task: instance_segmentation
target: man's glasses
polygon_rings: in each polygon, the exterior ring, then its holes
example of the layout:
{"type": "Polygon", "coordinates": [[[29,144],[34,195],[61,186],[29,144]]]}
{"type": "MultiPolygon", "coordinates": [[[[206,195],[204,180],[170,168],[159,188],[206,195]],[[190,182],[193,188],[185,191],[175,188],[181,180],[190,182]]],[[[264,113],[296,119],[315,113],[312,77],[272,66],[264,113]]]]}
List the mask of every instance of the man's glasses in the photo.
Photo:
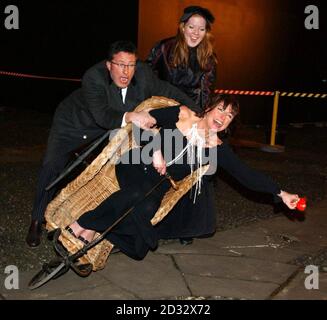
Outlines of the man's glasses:
{"type": "Polygon", "coordinates": [[[117,65],[120,69],[124,70],[125,68],[129,69],[130,68],[132,69],[136,67],[136,64],[127,64],[119,63],[112,61],[111,62],[112,64],[117,65]]]}

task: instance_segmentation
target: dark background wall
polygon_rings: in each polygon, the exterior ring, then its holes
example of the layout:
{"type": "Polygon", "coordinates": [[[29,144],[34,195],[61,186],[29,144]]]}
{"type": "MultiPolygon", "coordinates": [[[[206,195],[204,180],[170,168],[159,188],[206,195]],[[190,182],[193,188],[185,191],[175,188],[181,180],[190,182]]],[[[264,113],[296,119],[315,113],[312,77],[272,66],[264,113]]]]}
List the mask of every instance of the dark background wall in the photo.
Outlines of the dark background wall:
{"type": "MultiPolygon", "coordinates": [[[[168,1],[162,0],[140,0],[139,37],[139,46],[142,57],[146,56],[153,45],[157,40],[176,35],[178,21],[185,7],[196,4],[209,8],[216,18],[213,28],[213,33],[215,37],[215,47],[218,58],[218,75],[216,87],[224,89],[257,90],[270,91],[281,90],[307,92],[327,92],[327,27],[327,11],[323,1],[309,0],[221,0],[217,1],[209,0],[172,0],[168,1]],[[303,24],[307,16],[304,12],[306,5],[317,5],[320,12],[320,30],[307,30],[303,24]],[[155,9],[159,7],[160,11],[155,9]]],[[[327,119],[327,100],[323,101],[284,99],[280,100],[279,120],[283,122],[298,121],[314,121],[314,119],[327,119]]],[[[252,123],[270,122],[273,102],[272,98],[240,97],[242,108],[242,121],[252,123]]]]}
{"type": "MultiPolygon", "coordinates": [[[[69,0],[43,1],[29,0],[20,1],[0,1],[0,70],[57,77],[80,78],[89,67],[106,57],[108,46],[110,42],[121,39],[129,39],[137,43],[138,7],[138,1],[93,1],[85,0],[75,1],[69,0]],[[6,4],[14,4],[19,8],[20,18],[19,30],[6,30],[3,23],[6,16],[3,12],[6,4]]],[[[20,79],[0,76],[0,105],[32,107],[43,110],[53,110],[59,102],[70,92],[79,86],[79,83],[73,83],[60,81],[20,79]]]]}
{"type": "MultiPolygon", "coordinates": [[[[257,90],[291,90],[321,92],[327,92],[327,83],[322,81],[327,78],[326,50],[327,34],[326,30],[327,16],[324,1],[310,0],[165,0],[93,1],[86,0],[76,1],[62,1],[13,0],[0,2],[0,70],[59,77],[80,78],[87,68],[105,57],[108,44],[116,39],[129,39],[137,43],[141,58],[145,57],[153,44],[162,38],[176,34],[177,22],[186,6],[196,4],[209,8],[217,18],[213,30],[216,40],[216,49],[219,61],[218,70],[217,88],[257,90]],[[15,4],[20,10],[20,30],[6,30],[4,26],[4,8],[9,4],[15,4]],[[304,26],[305,15],[304,8],[310,4],[318,5],[320,12],[320,30],[306,30],[304,26]]],[[[34,80],[0,76],[0,106],[12,106],[52,111],[65,96],[78,87],[79,83],[48,80],[34,80]]],[[[283,122],[327,120],[327,101],[283,98],[280,103],[279,121],[283,122]]],[[[246,123],[268,123],[271,118],[272,98],[240,97],[242,108],[242,120],[246,123]]]]}

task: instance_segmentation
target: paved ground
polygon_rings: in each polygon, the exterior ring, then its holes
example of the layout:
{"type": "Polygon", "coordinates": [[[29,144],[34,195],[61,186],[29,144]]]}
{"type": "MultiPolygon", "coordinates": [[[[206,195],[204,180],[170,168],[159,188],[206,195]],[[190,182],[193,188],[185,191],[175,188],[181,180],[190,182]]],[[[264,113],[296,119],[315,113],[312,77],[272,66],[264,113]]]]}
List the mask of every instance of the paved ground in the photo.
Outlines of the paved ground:
{"type": "MultiPolygon", "coordinates": [[[[151,253],[142,261],[133,261],[122,254],[110,255],[106,268],[83,279],[71,272],[39,289],[31,291],[27,288],[27,283],[43,264],[53,257],[52,244],[45,239],[40,247],[33,250],[26,247],[24,241],[35,188],[37,170],[44,147],[51,118],[49,115],[2,108],[0,122],[1,135],[0,144],[0,209],[0,271],[0,299],[113,299],[124,300],[169,299],[189,300],[194,299],[222,300],[231,299],[327,299],[327,277],[324,271],[327,259],[327,215],[326,178],[327,174],[326,127],[289,128],[283,153],[265,153],[256,148],[236,147],[236,151],[249,164],[269,174],[286,189],[308,197],[308,208],[305,215],[293,215],[289,211],[273,208],[270,203],[236,186],[221,173],[216,182],[218,211],[217,216],[217,232],[212,238],[196,239],[193,245],[183,247],[176,241],[162,242],[157,250],[151,253]],[[19,271],[19,289],[8,289],[8,275],[5,268],[11,265],[17,266],[19,271]],[[315,273],[315,269],[303,271],[310,265],[317,266],[319,273],[315,273]],[[315,288],[310,290],[305,288],[305,283],[315,288]]],[[[264,138],[262,128],[243,128],[238,134],[243,138],[263,142],[264,138]]]]}
{"type": "MultiPolygon", "coordinates": [[[[327,220],[326,216],[327,202],[323,201],[317,205],[308,209],[305,221],[290,221],[285,217],[277,217],[217,233],[213,238],[197,240],[193,245],[182,247],[178,243],[172,242],[161,246],[142,261],[134,261],[120,253],[110,256],[105,269],[92,274],[86,278],[80,278],[71,271],[60,278],[51,281],[41,288],[32,291],[27,288],[27,284],[35,272],[22,272],[19,276],[19,290],[9,290],[2,286],[0,291],[3,299],[59,299],[63,300],[78,299],[150,300],[155,299],[176,300],[203,299],[213,300],[232,299],[300,299],[327,300],[327,273],[322,269],[327,256],[327,220]]],[[[4,277],[0,276],[1,283],[6,283],[4,277]]]]}

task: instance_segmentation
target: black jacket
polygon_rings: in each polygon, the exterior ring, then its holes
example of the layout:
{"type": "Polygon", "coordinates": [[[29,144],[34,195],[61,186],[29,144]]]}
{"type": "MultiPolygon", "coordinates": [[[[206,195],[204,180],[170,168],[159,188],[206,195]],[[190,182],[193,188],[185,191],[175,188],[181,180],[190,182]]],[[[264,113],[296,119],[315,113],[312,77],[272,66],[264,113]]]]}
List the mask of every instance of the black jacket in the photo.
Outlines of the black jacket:
{"type": "Polygon", "coordinates": [[[69,152],[93,140],[108,130],[118,128],[121,126],[122,119],[125,112],[131,111],[143,101],[153,96],[163,96],[174,99],[196,111],[197,107],[193,100],[181,91],[167,82],[158,79],[147,64],[140,61],[137,62],[135,74],[128,88],[124,105],[121,99],[117,87],[113,82],[107,69],[105,60],[88,69],[83,77],[81,88],[77,89],[62,102],[58,107],[55,113],[51,130],[48,142],[48,148],[46,153],[45,162],[63,153],[69,152]]]}
{"type": "Polygon", "coordinates": [[[172,62],[174,51],[176,44],[176,38],[175,37],[162,40],[152,48],[149,55],[146,60],[160,79],[165,80],[177,87],[184,92],[196,102],[199,107],[203,108],[208,101],[209,94],[213,89],[214,84],[216,80],[216,65],[213,58],[211,58],[205,70],[201,70],[200,66],[197,60],[197,48],[189,48],[189,65],[186,67],[173,67],[172,62]]]}

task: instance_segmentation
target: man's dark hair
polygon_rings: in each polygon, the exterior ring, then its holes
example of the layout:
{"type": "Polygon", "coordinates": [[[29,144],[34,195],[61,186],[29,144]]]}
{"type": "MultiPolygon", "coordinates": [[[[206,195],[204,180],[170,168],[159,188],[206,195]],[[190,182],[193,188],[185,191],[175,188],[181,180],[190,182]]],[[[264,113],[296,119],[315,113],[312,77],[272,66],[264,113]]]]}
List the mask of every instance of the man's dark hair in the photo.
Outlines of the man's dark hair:
{"type": "Polygon", "coordinates": [[[137,50],[135,45],[131,41],[119,40],[121,41],[117,41],[111,44],[108,50],[108,54],[107,58],[109,62],[110,61],[112,60],[114,55],[120,52],[125,52],[137,55],[137,50]]]}

